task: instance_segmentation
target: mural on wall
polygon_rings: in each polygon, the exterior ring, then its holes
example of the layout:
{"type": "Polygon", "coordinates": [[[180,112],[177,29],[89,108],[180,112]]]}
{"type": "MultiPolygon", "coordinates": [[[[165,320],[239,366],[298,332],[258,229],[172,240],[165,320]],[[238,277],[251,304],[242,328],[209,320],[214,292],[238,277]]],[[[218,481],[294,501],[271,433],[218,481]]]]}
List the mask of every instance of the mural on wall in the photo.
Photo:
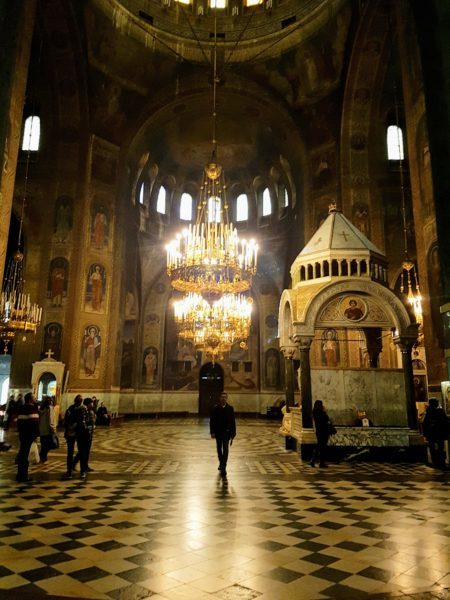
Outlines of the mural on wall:
{"type": "Polygon", "coordinates": [[[137,317],[136,296],[132,291],[128,290],[127,289],[125,297],[125,319],[134,319],[137,317]]]}
{"type": "Polygon", "coordinates": [[[312,159],[311,168],[313,179],[313,187],[320,189],[329,185],[333,182],[335,170],[335,160],[336,160],[334,148],[324,150],[314,158],[312,159]]]}
{"type": "Polygon", "coordinates": [[[54,307],[60,307],[63,305],[63,301],[67,295],[68,271],[69,263],[64,257],[58,257],[53,259],[50,263],[48,283],[47,292],[47,296],[50,300],[50,304],[54,307]]]}
{"type": "Polygon", "coordinates": [[[94,204],[92,211],[91,236],[91,243],[94,249],[103,249],[108,246],[109,238],[109,213],[103,205],[98,204],[94,204]]]}
{"type": "Polygon", "coordinates": [[[158,349],[152,346],[145,348],[143,353],[142,374],[142,383],[145,385],[152,386],[157,384],[158,366],[158,349]]]}
{"type": "Polygon", "coordinates": [[[54,227],[54,235],[56,242],[63,243],[68,239],[73,225],[73,200],[68,196],[62,196],[57,199],[55,204],[54,227]]]}
{"type": "Polygon", "coordinates": [[[173,312],[173,307],[169,306],[166,313],[166,337],[165,346],[166,350],[163,388],[171,390],[198,390],[199,369],[202,363],[202,354],[196,352],[192,342],[185,340],[178,339],[173,312]]]}
{"type": "Polygon", "coordinates": [[[266,351],[265,356],[265,382],[267,388],[278,389],[280,388],[281,379],[280,376],[280,354],[278,350],[274,348],[271,348],[266,351]]]}
{"type": "Polygon", "coordinates": [[[104,303],[106,292],[106,278],[105,269],[102,265],[95,263],[90,266],[88,273],[86,282],[85,305],[85,310],[88,312],[105,312],[104,303]]]}
{"type": "Polygon", "coordinates": [[[356,296],[348,296],[341,301],[340,308],[341,313],[346,320],[351,321],[361,321],[366,315],[368,310],[366,304],[360,297],[356,296]]]}
{"type": "Polygon", "coordinates": [[[359,202],[353,205],[353,223],[368,239],[370,236],[370,228],[369,211],[368,207],[365,203],[359,202]]]}
{"type": "Polygon", "coordinates": [[[322,366],[334,368],[338,367],[340,363],[340,346],[337,331],[333,328],[328,328],[322,333],[321,340],[321,362],[322,366]]]}
{"type": "Polygon", "coordinates": [[[443,299],[441,275],[441,268],[439,256],[439,249],[437,243],[434,243],[430,249],[428,255],[428,277],[430,301],[431,316],[434,332],[441,346],[443,345],[443,329],[441,319],[440,307],[443,303],[443,299]]]}
{"type": "Polygon", "coordinates": [[[97,379],[99,375],[99,361],[101,354],[101,338],[100,329],[95,325],[90,324],[85,328],[83,338],[81,345],[81,356],[79,377],[82,379],[90,378],[97,379]]]}
{"type": "Polygon", "coordinates": [[[46,325],[44,331],[43,343],[42,344],[41,358],[45,357],[49,351],[52,353],[50,357],[56,360],[60,360],[61,349],[62,329],[61,324],[53,322],[46,325]]]}
{"type": "Polygon", "coordinates": [[[121,364],[120,387],[123,388],[129,388],[133,387],[133,373],[135,349],[134,328],[134,323],[125,323],[122,334],[122,347],[121,364]]]}

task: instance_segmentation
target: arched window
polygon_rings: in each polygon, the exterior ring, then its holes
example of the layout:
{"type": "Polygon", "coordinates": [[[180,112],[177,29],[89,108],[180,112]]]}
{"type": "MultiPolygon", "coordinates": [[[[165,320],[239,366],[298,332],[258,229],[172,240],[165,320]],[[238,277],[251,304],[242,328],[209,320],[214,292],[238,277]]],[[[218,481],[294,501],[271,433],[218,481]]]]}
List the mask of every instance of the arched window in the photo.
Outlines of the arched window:
{"type": "Polygon", "coordinates": [[[39,151],[40,133],[40,118],[36,115],[32,115],[26,118],[24,126],[24,131],[22,143],[22,151],[39,151]]]}
{"type": "Polygon", "coordinates": [[[140,187],[139,194],[139,203],[140,205],[144,205],[144,198],[145,186],[144,182],[142,182],[140,187]]]}
{"type": "Polygon", "coordinates": [[[248,220],[248,199],[247,194],[241,194],[237,197],[236,204],[236,222],[244,221],[248,220]]]}
{"type": "Polygon", "coordinates": [[[263,192],[263,201],[262,212],[262,216],[269,216],[272,212],[272,205],[271,201],[270,192],[268,188],[265,188],[263,192]]]}
{"type": "Polygon", "coordinates": [[[192,219],[192,196],[188,193],[184,193],[181,195],[180,206],[180,220],[191,221],[192,219]]]}
{"type": "Polygon", "coordinates": [[[221,205],[220,198],[216,196],[211,196],[208,201],[208,222],[213,222],[220,223],[221,219],[221,214],[220,216],[221,209],[221,205]]]}
{"type": "Polygon", "coordinates": [[[387,129],[387,144],[388,160],[404,160],[404,155],[403,136],[402,129],[396,125],[390,125],[387,129]]]}
{"type": "Polygon", "coordinates": [[[210,6],[211,8],[224,9],[226,8],[226,0],[210,0],[210,6]]]}
{"type": "Polygon", "coordinates": [[[162,185],[159,190],[157,200],[156,207],[156,211],[161,214],[166,214],[166,189],[162,185]]]}

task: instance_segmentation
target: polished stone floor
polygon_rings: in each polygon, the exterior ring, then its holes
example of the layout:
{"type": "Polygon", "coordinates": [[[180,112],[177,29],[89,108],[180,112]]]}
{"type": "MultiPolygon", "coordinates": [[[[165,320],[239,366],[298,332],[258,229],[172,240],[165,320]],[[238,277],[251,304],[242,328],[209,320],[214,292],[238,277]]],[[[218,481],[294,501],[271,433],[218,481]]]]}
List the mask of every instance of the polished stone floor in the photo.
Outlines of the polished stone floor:
{"type": "MultiPolygon", "coordinates": [[[[218,475],[214,441],[209,438],[207,421],[192,418],[130,421],[118,427],[96,429],[91,464],[94,470],[86,480],[61,481],[65,468],[65,445],[51,453],[48,463],[31,467],[34,484],[15,484],[14,448],[0,454],[0,599],[78,598],[134,600],[284,600],[413,598],[417,600],[450,598],[450,476],[418,464],[330,463],[329,469],[314,469],[299,460],[297,453],[284,450],[284,439],[278,435],[277,424],[255,420],[238,420],[238,435],[231,449],[227,480],[218,475]]],[[[15,434],[8,432],[7,440],[18,446],[15,434]]]]}

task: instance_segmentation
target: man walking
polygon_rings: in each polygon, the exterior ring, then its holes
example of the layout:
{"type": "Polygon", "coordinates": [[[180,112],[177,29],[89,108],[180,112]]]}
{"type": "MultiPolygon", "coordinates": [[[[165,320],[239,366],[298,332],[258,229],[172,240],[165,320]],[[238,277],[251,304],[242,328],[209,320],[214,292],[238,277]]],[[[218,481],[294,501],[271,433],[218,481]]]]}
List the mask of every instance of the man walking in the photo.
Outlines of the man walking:
{"type": "Polygon", "coordinates": [[[18,408],[17,419],[17,427],[19,435],[20,446],[17,458],[18,469],[16,478],[17,482],[24,483],[28,483],[32,480],[28,477],[29,459],[28,460],[31,446],[34,440],[39,437],[39,414],[35,396],[30,392],[25,395],[24,404],[18,408]]]}
{"type": "Polygon", "coordinates": [[[83,399],[81,395],[76,395],[74,402],[67,410],[64,417],[65,436],[67,444],[67,471],[63,479],[72,479],[73,460],[75,441],[77,444],[80,461],[80,478],[86,477],[87,463],[88,430],[87,421],[87,410],[83,403],[83,399]]]}
{"type": "Polygon", "coordinates": [[[219,469],[223,477],[226,475],[226,468],[230,442],[231,444],[236,434],[236,427],[233,407],[227,403],[228,396],[226,392],[221,392],[219,403],[213,407],[210,420],[210,430],[211,438],[216,440],[218,458],[219,460],[219,469]]]}

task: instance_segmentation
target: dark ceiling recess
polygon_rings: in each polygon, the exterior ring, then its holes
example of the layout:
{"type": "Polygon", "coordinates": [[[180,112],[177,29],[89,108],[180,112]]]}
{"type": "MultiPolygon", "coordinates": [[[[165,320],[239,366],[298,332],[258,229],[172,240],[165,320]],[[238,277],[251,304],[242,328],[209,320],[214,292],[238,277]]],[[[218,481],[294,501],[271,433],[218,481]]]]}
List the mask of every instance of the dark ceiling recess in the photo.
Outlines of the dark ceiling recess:
{"type": "Polygon", "coordinates": [[[139,16],[144,20],[150,24],[152,25],[153,23],[153,17],[147,13],[143,11],[140,10],[139,12],[139,16]]]}
{"type": "MultiPolygon", "coordinates": [[[[225,39],[226,35],[225,33],[219,33],[219,31],[216,35],[217,39],[225,39]]],[[[214,40],[215,34],[210,32],[209,35],[210,38],[214,40]]]]}
{"type": "Polygon", "coordinates": [[[294,16],[287,18],[281,21],[281,28],[283,29],[291,25],[296,22],[297,18],[295,15],[294,16]]]}

